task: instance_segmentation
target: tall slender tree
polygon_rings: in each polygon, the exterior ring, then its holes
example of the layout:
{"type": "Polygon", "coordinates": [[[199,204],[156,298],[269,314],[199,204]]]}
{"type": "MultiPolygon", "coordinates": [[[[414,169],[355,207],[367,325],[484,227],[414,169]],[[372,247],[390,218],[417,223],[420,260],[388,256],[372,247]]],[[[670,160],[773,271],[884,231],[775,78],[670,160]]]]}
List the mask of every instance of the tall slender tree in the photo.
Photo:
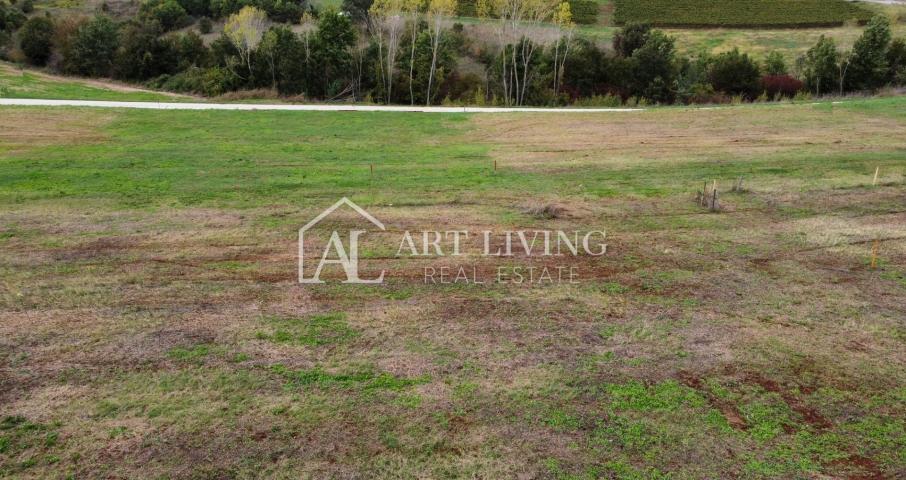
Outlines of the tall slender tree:
{"type": "Polygon", "coordinates": [[[425,0],[404,0],[405,10],[407,15],[410,28],[410,49],[409,72],[408,78],[409,82],[410,104],[415,105],[414,77],[414,71],[416,48],[418,34],[421,20],[425,7],[425,0]]]}
{"type": "Polygon", "coordinates": [[[501,50],[500,77],[505,103],[519,105],[523,104],[528,87],[534,73],[532,63],[539,43],[530,38],[538,29],[539,24],[543,21],[551,19],[560,2],[556,0],[479,0],[477,8],[480,17],[493,20],[496,26],[495,30],[501,50]]]}
{"type": "Polygon", "coordinates": [[[572,14],[569,2],[562,2],[558,7],[553,19],[557,29],[557,36],[554,48],[554,66],[553,85],[555,95],[559,95],[560,87],[565,69],[565,61],[568,55],[570,46],[575,26],[572,20],[572,14]],[[563,52],[561,57],[561,44],[563,52]]]}
{"type": "Polygon", "coordinates": [[[392,90],[394,79],[401,34],[405,27],[404,6],[404,0],[376,0],[369,9],[368,20],[368,28],[378,47],[378,55],[381,60],[379,64],[386,104],[392,100],[392,90]]]}
{"type": "Polygon", "coordinates": [[[442,33],[442,29],[444,21],[455,14],[457,4],[457,0],[430,0],[427,10],[427,17],[429,21],[428,33],[430,38],[431,48],[431,61],[430,65],[426,96],[426,105],[431,105],[434,96],[433,85],[437,69],[437,63],[442,33]]]}

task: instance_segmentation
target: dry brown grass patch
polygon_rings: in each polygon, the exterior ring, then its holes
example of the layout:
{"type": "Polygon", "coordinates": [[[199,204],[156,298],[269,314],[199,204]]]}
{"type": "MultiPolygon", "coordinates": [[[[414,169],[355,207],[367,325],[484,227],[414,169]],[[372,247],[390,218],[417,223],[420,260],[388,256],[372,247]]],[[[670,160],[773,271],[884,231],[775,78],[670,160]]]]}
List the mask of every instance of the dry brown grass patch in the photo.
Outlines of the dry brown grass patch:
{"type": "Polygon", "coordinates": [[[556,123],[541,115],[526,114],[473,116],[482,138],[496,146],[493,154],[502,161],[504,166],[543,171],[553,171],[593,164],[624,168],[634,165],[712,158],[722,156],[733,158],[773,154],[805,148],[820,153],[860,152],[891,145],[906,147],[906,142],[898,132],[901,126],[894,120],[864,115],[842,115],[803,106],[773,106],[769,107],[738,107],[713,110],[665,110],[611,114],[589,114],[558,117],[556,123]]]}
{"type": "Polygon", "coordinates": [[[50,146],[89,144],[102,142],[109,138],[98,130],[113,120],[116,115],[107,111],[72,110],[21,108],[11,108],[7,107],[0,116],[0,146],[9,153],[18,153],[32,148],[50,146]]]}

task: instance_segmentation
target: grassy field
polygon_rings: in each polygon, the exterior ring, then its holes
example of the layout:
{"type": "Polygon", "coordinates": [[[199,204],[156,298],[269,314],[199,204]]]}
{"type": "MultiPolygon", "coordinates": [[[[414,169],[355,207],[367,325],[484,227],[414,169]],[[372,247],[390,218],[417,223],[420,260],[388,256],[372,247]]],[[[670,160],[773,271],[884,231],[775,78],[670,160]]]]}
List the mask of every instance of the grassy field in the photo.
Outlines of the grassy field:
{"type": "Polygon", "coordinates": [[[847,22],[866,21],[871,17],[872,12],[852,2],[840,0],[740,0],[717,2],[706,0],[615,0],[615,23],[638,22],[649,23],[658,26],[685,26],[698,27],[707,26],[738,27],[797,27],[840,26],[847,22]]]}
{"type": "MultiPolygon", "coordinates": [[[[902,478],[906,473],[906,141],[906,98],[887,98],[832,105],[758,105],[715,110],[663,109],[624,114],[520,115],[155,111],[0,106],[0,476],[31,478],[357,478],[902,478]],[[296,283],[296,230],[344,194],[384,221],[390,231],[433,229],[505,230],[518,228],[607,229],[609,251],[604,257],[575,257],[581,283],[553,285],[425,285],[418,270],[432,260],[404,261],[384,254],[390,244],[363,253],[367,277],[380,267],[389,271],[384,286],[296,283]],[[695,204],[695,190],[715,179],[722,195],[722,211],[713,214],[695,204]],[[736,178],[743,177],[743,191],[728,191],[736,178]],[[876,238],[877,267],[869,265],[876,238]]],[[[463,262],[491,268],[503,261],[468,257],[463,262]]]]}
{"type": "Polygon", "coordinates": [[[190,97],[178,95],[149,91],[109,82],[95,81],[84,79],[73,79],[45,74],[32,70],[22,70],[7,62],[0,62],[0,98],[46,98],[51,99],[123,101],[161,101],[172,102],[184,101],[190,97]]]}

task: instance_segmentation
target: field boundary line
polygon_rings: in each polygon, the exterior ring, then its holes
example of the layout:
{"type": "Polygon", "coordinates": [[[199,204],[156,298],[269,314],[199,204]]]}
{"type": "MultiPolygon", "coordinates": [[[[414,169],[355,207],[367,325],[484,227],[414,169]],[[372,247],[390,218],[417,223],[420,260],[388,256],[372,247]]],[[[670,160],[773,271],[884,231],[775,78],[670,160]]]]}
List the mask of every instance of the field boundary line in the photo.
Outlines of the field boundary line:
{"type": "Polygon", "coordinates": [[[621,112],[642,112],[644,108],[554,108],[532,107],[455,107],[433,106],[395,106],[373,105],[315,105],[254,104],[240,103],[233,104],[215,103],[149,102],[74,100],[40,99],[0,99],[0,106],[59,106],[171,110],[217,110],[240,111],[342,111],[365,112],[403,112],[426,113],[590,113],[621,112]]]}

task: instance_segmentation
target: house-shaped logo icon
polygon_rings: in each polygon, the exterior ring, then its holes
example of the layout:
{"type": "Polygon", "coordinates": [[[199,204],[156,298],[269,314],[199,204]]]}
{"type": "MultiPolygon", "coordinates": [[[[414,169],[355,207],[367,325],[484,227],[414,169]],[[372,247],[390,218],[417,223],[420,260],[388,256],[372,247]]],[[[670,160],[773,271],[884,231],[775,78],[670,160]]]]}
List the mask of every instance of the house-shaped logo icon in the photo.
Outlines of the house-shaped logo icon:
{"type": "Polygon", "coordinates": [[[298,274],[300,283],[311,284],[325,283],[320,276],[325,265],[332,264],[341,265],[347,278],[343,283],[360,284],[371,284],[382,283],[385,271],[381,271],[380,277],[373,279],[359,279],[358,264],[358,245],[359,237],[367,230],[349,230],[348,235],[349,249],[345,248],[339,232],[335,230],[331,233],[330,238],[322,253],[312,276],[307,278],[304,274],[305,247],[304,240],[305,232],[312,228],[343,205],[347,206],[381,230],[385,230],[385,226],[380,221],[346,197],[345,196],[298,230],[298,274]],[[328,258],[333,250],[337,258],[328,258]]]}

